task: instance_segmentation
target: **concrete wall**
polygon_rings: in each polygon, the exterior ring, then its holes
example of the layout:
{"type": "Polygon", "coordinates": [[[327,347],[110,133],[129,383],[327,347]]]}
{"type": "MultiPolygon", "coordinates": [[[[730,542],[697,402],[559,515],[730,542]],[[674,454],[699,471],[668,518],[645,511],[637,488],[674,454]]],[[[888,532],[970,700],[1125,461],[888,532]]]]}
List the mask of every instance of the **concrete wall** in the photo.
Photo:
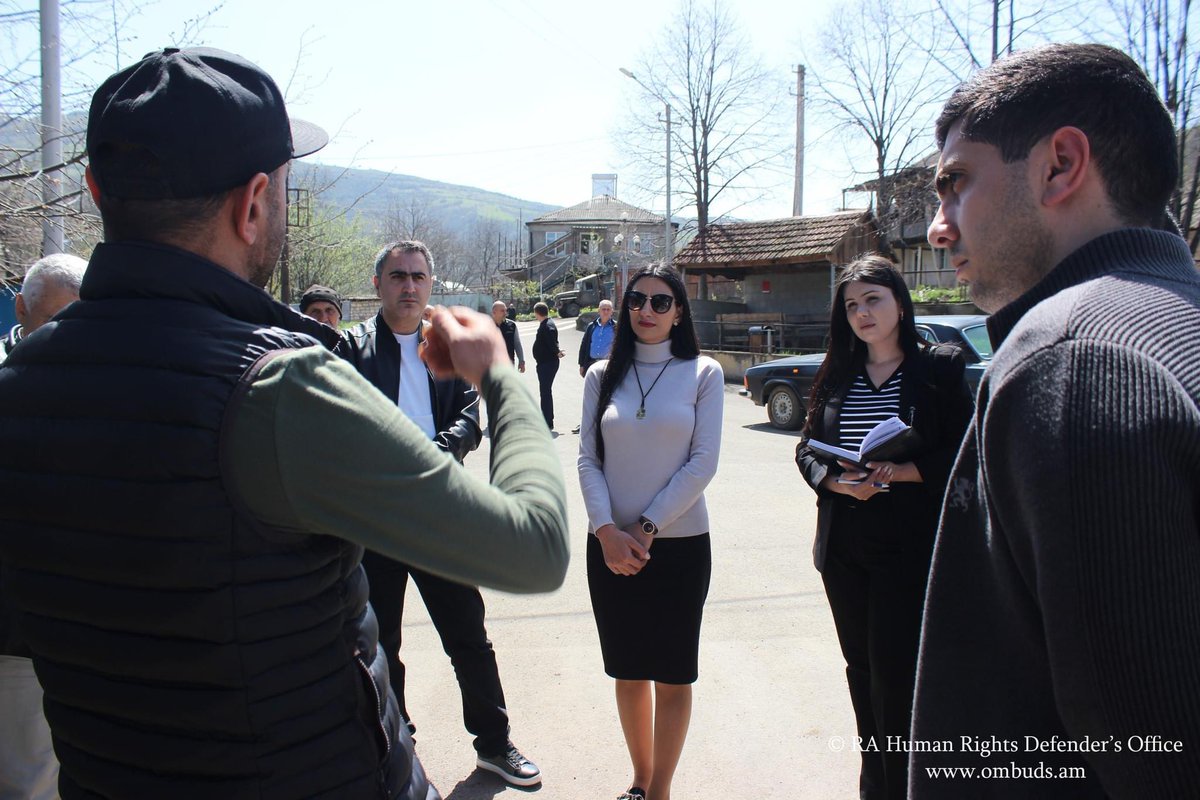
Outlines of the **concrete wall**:
{"type": "Polygon", "coordinates": [[[821,318],[827,317],[829,305],[829,268],[823,266],[802,268],[788,273],[767,273],[750,275],[745,279],[743,293],[746,303],[746,312],[777,312],[821,318]],[[761,291],[763,281],[770,281],[771,290],[768,294],[761,291]]]}

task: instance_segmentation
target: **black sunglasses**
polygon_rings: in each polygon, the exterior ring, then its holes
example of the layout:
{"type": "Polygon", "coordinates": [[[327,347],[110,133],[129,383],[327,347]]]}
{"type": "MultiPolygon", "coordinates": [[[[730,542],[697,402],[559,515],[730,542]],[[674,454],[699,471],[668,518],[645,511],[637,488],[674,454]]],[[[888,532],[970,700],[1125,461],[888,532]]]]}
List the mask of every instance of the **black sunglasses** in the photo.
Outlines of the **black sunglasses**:
{"type": "Polygon", "coordinates": [[[667,313],[671,309],[674,302],[674,295],[663,293],[650,296],[638,291],[630,290],[625,293],[625,303],[627,308],[633,311],[641,311],[648,299],[653,311],[660,314],[667,313]]]}

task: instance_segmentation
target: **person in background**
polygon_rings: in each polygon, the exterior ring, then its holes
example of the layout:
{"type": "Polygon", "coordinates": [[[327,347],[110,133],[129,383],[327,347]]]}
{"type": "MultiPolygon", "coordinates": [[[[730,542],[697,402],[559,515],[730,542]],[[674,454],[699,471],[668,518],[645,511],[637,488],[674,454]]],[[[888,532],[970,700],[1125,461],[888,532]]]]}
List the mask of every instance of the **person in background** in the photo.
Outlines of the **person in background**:
{"type": "Polygon", "coordinates": [[[632,780],[620,800],[667,800],[685,740],[692,709],[692,684],[697,680],[700,627],[711,574],[709,521],[703,492],[717,470],[721,438],[724,388],[722,369],[715,360],[701,355],[683,282],[678,272],[668,267],[652,266],[639,270],[629,281],[610,359],[592,366],[586,374],[578,468],[580,484],[588,516],[587,567],[589,590],[606,673],[615,680],[616,703],[632,766],[632,780]]]}
{"type": "Polygon", "coordinates": [[[516,315],[508,313],[512,310],[507,308],[505,302],[497,300],[493,304],[491,312],[493,320],[500,330],[506,346],[510,363],[516,362],[519,373],[525,373],[525,360],[518,330],[515,322],[511,317],[516,315]]]}
{"type": "Polygon", "coordinates": [[[553,320],[549,319],[549,309],[546,303],[538,302],[534,307],[534,313],[539,322],[532,351],[536,364],[540,395],[541,410],[546,424],[551,431],[554,427],[554,406],[552,390],[553,383],[560,366],[560,361],[565,355],[559,344],[557,328],[553,320]]]}
{"type": "MultiPolygon", "coordinates": [[[[42,709],[43,693],[34,670],[30,649],[20,638],[3,597],[3,583],[0,577],[0,710],[0,798],[21,798],[25,800],[53,800],[58,797],[57,787],[59,766],[53,750],[50,731],[42,709]]],[[[19,321],[0,348],[0,364],[16,343],[38,330],[63,308],[79,299],[79,289],[88,262],[69,254],[54,254],[36,261],[26,273],[21,293],[16,296],[16,313],[19,321]]]]}
{"type": "Polygon", "coordinates": [[[339,293],[327,287],[317,284],[312,284],[302,295],[299,305],[300,312],[312,318],[337,330],[342,318],[342,305],[343,299],[339,293]]]}
{"type": "MultiPolygon", "coordinates": [[[[496,773],[513,785],[530,786],[541,782],[541,771],[509,741],[509,716],[494,651],[485,628],[485,607],[479,589],[426,571],[368,549],[362,561],[370,585],[370,601],[379,623],[380,642],[388,662],[390,682],[411,733],[416,731],[406,704],[406,667],[400,657],[406,589],[410,576],[419,590],[446,654],[450,657],[460,689],[465,727],[473,734],[478,767],[496,773]]],[[[438,380],[418,356],[428,326],[423,320],[433,285],[434,256],[423,242],[408,240],[386,244],[375,258],[373,282],[382,304],[377,315],[345,332],[342,352],[357,370],[419,427],[428,439],[459,464],[481,441],[478,392],[458,376],[438,380]]]]}
{"type": "Polygon", "coordinates": [[[106,79],[92,97],[86,136],[86,181],[103,221],[104,241],[94,249],[78,300],[17,346],[0,370],[0,564],[4,595],[42,684],[63,797],[160,798],[206,797],[435,799],[391,691],[361,561],[365,547],[452,579],[516,591],[550,591],[562,584],[567,565],[565,489],[550,437],[505,359],[502,341],[487,317],[462,309],[438,311],[426,336],[425,361],[442,378],[454,372],[480,389],[496,421],[490,484],[469,475],[332,349],[338,334],[265,293],[285,241],[289,162],[324,146],[324,130],[288,117],[282,94],[269,74],[237,55],[210,48],[168,48],[148,55],[106,79]],[[313,451],[314,432],[337,446],[313,451]]]}
{"type": "Polygon", "coordinates": [[[972,410],[962,352],[953,345],[932,346],[922,340],[915,326],[912,299],[902,276],[885,257],[867,254],[841,270],[831,311],[829,347],[811,390],[808,414],[796,457],[802,476],[817,494],[817,530],[813,549],[815,566],[821,574],[844,659],[849,690],[862,744],[859,795],[864,800],[904,800],[907,790],[907,751],[887,744],[908,739],[922,611],[933,541],[948,475],[972,410]],[[856,452],[865,435],[877,424],[896,416],[915,430],[917,442],[900,462],[872,462],[869,476],[846,464],[830,467],[807,443],[810,438],[856,452]]]}
{"type": "Polygon", "coordinates": [[[0,363],[22,338],[32,333],[47,322],[59,311],[79,298],[79,289],[88,262],[71,254],[61,253],[43,257],[30,266],[23,280],[22,290],[14,299],[14,311],[18,322],[0,342],[0,363]]]}
{"type": "Polygon", "coordinates": [[[1124,52],[1097,44],[1055,44],[1016,53],[978,71],[951,95],[934,127],[940,156],[935,177],[940,206],[927,233],[985,312],[995,353],[980,386],[978,403],[950,482],[932,563],[916,687],[913,740],[983,737],[1017,746],[988,760],[972,750],[912,754],[912,798],[1195,798],[1200,768],[1200,284],[1192,252],[1167,210],[1179,177],[1177,138],[1171,115],[1142,69],[1124,52]],[[1000,759],[1012,768],[1011,780],[969,781],[930,773],[926,767],[980,769],[1000,759]]]}
{"type": "MultiPolygon", "coordinates": [[[[587,326],[580,346],[578,359],[580,376],[584,377],[588,368],[597,361],[608,357],[615,337],[615,323],[612,318],[613,314],[613,303],[606,299],[599,302],[597,318],[592,320],[587,326]]],[[[572,433],[578,434],[582,425],[577,425],[572,429],[572,433]]]]}

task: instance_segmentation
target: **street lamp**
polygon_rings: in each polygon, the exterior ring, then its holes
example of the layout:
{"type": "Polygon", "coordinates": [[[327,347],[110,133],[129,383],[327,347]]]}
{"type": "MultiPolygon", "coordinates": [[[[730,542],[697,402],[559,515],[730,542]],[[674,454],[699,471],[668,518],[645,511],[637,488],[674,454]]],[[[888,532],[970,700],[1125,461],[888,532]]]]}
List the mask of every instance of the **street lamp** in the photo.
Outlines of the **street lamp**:
{"type": "Polygon", "coordinates": [[[666,209],[664,230],[665,234],[665,253],[664,262],[667,267],[671,266],[673,253],[673,240],[671,218],[671,107],[667,101],[645,84],[633,73],[622,66],[619,71],[627,77],[632,79],[654,96],[664,103],[665,111],[666,135],[666,209]]]}

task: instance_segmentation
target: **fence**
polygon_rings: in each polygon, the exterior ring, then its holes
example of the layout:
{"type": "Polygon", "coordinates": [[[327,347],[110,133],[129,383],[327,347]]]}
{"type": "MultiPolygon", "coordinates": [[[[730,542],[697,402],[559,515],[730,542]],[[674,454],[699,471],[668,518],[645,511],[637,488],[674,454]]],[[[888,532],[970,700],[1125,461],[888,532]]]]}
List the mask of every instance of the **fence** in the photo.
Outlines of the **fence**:
{"type": "Polygon", "coordinates": [[[826,348],[826,339],[828,332],[828,322],[763,322],[699,320],[695,324],[702,348],[722,351],[767,353],[772,352],[823,352],[826,348]]]}

